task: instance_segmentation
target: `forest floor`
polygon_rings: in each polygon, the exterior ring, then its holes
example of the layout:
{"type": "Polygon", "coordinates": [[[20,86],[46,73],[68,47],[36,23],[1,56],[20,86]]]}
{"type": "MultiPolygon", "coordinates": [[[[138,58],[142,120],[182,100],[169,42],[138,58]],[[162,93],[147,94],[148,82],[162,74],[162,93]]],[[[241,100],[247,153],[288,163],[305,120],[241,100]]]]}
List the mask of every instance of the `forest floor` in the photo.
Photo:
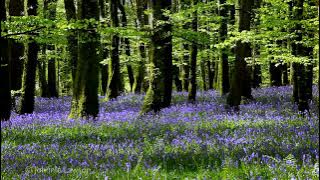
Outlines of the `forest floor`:
{"type": "MultiPolygon", "coordinates": [[[[290,86],[276,88],[272,87],[253,90],[254,101],[250,101],[240,106],[240,113],[233,113],[225,109],[225,97],[221,97],[216,91],[198,92],[197,97],[197,103],[191,104],[186,103],[187,93],[174,93],[172,106],[163,110],[157,114],[138,115],[143,101],[143,95],[128,94],[108,102],[103,102],[101,98],[99,118],[93,120],[73,120],[67,118],[70,109],[71,97],[63,97],[55,99],[36,98],[35,113],[28,115],[18,115],[14,113],[10,122],[1,122],[1,176],[5,179],[11,179],[15,177],[19,179],[137,179],[268,179],[319,179],[319,111],[315,102],[310,102],[311,116],[302,116],[297,114],[297,109],[291,102],[292,90],[290,86]]],[[[314,87],[314,94],[318,96],[318,89],[314,87]]]]}

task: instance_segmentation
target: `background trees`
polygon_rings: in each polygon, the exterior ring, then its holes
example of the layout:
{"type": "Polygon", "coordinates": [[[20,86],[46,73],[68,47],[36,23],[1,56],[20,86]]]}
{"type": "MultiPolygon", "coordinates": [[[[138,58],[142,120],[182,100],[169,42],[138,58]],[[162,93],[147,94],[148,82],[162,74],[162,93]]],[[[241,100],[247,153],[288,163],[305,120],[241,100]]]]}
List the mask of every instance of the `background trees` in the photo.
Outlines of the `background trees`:
{"type": "MultiPolygon", "coordinates": [[[[203,1],[191,0],[179,1],[119,0],[79,1],[61,0],[28,0],[26,6],[19,0],[11,0],[6,4],[2,2],[2,36],[1,48],[2,52],[1,71],[4,77],[1,96],[8,97],[8,88],[13,93],[22,92],[18,110],[21,114],[33,112],[34,96],[56,97],[60,95],[73,95],[73,104],[70,117],[96,116],[98,112],[98,94],[106,95],[106,100],[116,98],[122,93],[132,92],[137,93],[147,93],[143,112],[159,110],[170,105],[172,90],[189,91],[189,102],[196,102],[196,91],[214,88],[227,96],[226,103],[237,109],[243,97],[252,99],[251,88],[267,86],[293,85],[293,101],[298,104],[299,111],[303,112],[308,109],[308,102],[312,97],[312,84],[318,82],[319,76],[314,76],[318,71],[318,5],[316,1],[294,0],[290,1],[270,0],[255,1],[249,0],[219,0],[203,1]],[[39,47],[45,47],[46,53],[39,51],[39,47]]],[[[2,101],[4,107],[10,107],[10,101],[2,101]]]]}

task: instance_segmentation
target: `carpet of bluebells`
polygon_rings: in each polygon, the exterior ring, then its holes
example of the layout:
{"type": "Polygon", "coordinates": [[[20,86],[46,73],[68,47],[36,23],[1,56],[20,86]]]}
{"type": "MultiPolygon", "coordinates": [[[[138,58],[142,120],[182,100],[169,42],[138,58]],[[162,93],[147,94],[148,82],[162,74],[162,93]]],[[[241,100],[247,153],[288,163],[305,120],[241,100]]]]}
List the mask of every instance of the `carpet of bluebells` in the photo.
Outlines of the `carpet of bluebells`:
{"type": "MultiPolygon", "coordinates": [[[[35,113],[28,115],[18,115],[14,113],[10,122],[1,122],[1,177],[5,179],[187,179],[319,179],[319,113],[317,103],[310,101],[310,115],[301,116],[297,112],[297,107],[291,103],[292,90],[290,86],[276,88],[272,87],[253,90],[254,101],[245,101],[240,107],[240,112],[236,113],[225,108],[225,97],[221,97],[216,91],[197,92],[197,103],[187,104],[187,93],[174,93],[172,106],[156,114],[152,113],[141,116],[139,112],[143,102],[143,95],[126,94],[110,102],[104,102],[101,96],[100,111],[98,118],[89,120],[78,120],[68,119],[68,114],[70,110],[71,97],[63,97],[55,99],[36,98],[35,113]]],[[[315,99],[319,98],[318,88],[314,88],[315,99]]]]}

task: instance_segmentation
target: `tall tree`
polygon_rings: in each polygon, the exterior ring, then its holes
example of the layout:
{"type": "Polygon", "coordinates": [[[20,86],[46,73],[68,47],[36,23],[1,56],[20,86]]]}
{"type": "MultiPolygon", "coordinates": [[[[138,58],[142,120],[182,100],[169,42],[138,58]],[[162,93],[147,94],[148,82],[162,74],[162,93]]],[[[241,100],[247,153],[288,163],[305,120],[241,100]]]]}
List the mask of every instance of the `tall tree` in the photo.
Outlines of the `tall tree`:
{"type": "MultiPolygon", "coordinates": [[[[229,97],[228,95],[227,101],[228,105],[236,108],[234,109],[238,109],[241,101],[241,97],[243,96],[247,98],[252,98],[251,91],[250,81],[250,77],[248,73],[247,64],[244,58],[251,57],[251,48],[249,42],[243,42],[240,40],[236,42],[236,50],[235,48],[236,58],[234,64],[231,83],[230,92],[229,97]]],[[[236,12],[238,15],[238,31],[241,32],[245,30],[248,31],[250,30],[251,14],[252,8],[254,1],[252,0],[237,0],[236,12]]]]}
{"type": "MultiPolygon", "coordinates": [[[[18,112],[19,114],[32,113],[34,110],[35,85],[36,69],[38,58],[38,54],[39,48],[37,43],[31,38],[29,38],[29,41],[27,47],[27,57],[25,61],[24,69],[24,73],[22,85],[22,93],[20,105],[18,112]]],[[[27,3],[27,8],[28,16],[37,16],[38,5],[38,1],[36,0],[28,0],[27,3]]]]}
{"type": "MultiPolygon", "coordinates": [[[[72,30],[68,30],[67,37],[67,48],[69,53],[70,61],[70,65],[72,73],[73,86],[75,83],[75,75],[77,63],[78,55],[78,44],[77,35],[76,31],[71,29],[72,30]]],[[[66,12],[66,17],[68,22],[70,22],[76,20],[77,18],[76,10],[74,0],[64,0],[64,4],[66,12]]]]}
{"type": "MultiPolygon", "coordinates": [[[[300,112],[304,112],[309,110],[308,99],[308,83],[307,78],[306,74],[307,74],[305,65],[303,63],[299,62],[294,62],[292,63],[293,77],[293,96],[294,100],[298,105],[298,109],[300,112]]],[[[305,54],[304,50],[305,48],[302,43],[301,44],[303,34],[302,33],[303,29],[302,28],[303,12],[303,8],[304,0],[294,0],[292,1],[293,13],[292,17],[296,22],[294,29],[295,27],[295,37],[291,43],[292,49],[292,53],[293,55],[298,57],[300,56],[304,56],[305,54]]]]}
{"type": "Polygon", "coordinates": [[[169,17],[165,15],[163,11],[171,9],[171,0],[161,1],[151,1],[151,5],[153,9],[152,15],[153,17],[151,27],[152,25],[153,31],[151,36],[150,51],[150,60],[151,66],[149,83],[149,87],[147,93],[145,97],[143,106],[142,113],[150,111],[158,111],[162,108],[169,106],[171,102],[172,84],[172,37],[171,33],[172,29],[172,25],[170,24],[169,17]],[[161,23],[158,21],[163,21],[161,23]]]}
{"type": "MultiPolygon", "coordinates": [[[[124,38],[124,45],[125,53],[128,59],[126,66],[127,68],[128,78],[129,76],[130,91],[133,91],[134,79],[134,74],[132,66],[130,60],[131,53],[130,50],[130,42],[128,37],[124,38]]],[[[123,1],[120,3],[119,4],[119,8],[121,12],[121,17],[122,27],[127,27],[127,18],[124,6],[125,6],[125,0],[121,0],[123,1]]]]}
{"type": "MultiPolygon", "coordinates": [[[[112,36],[112,43],[111,58],[111,62],[109,63],[109,67],[108,74],[109,72],[108,83],[108,89],[106,98],[109,99],[115,98],[119,96],[122,90],[122,84],[120,70],[119,48],[119,43],[120,39],[118,34],[116,34],[112,36]]],[[[109,2],[110,6],[111,24],[112,27],[119,27],[119,19],[118,14],[119,4],[120,4],[119,0],[110,0],[109,2]]]]}
{"type": "MultiPolygon", "coordinates": [[[[194,102],[196,99],[196,90],[197,86],[196,79],[196,74],[197,58],[198,48],[196,43],[194,41],[191,46],[191,50],[190,69],[190,78],[188,90],[188,101],[190,102],[194,102]]],[[[193,11],[192,16],[192,24],[191,22],[192,30],[196,32],[197,32],[198,28],[198,14],[197,9],[193,11]]],[[[197,4],[198,0],[192,0],[192,5],[194,6],[197,4]]]]}
{"type": "MultiPolygon", "coordinates": [[[[99,43],[100,37],[97,31],[94,23],[88,25],[88,29],[83,29],[78,31],[78,36],[79,40],[78,49],[79,49],[77,66],[75,76],[75,83],[73,87],[73,91],[72,104],[71,111],[69,116],[70,118],[91,117],[96,117],[98,113],[99,109],[98,99],[99,71],[99,56],[97,51],[99,50],[99,43]]],[[[99,7],[98,0],[93,0],[89,1],[85,0],[78,0],[78,10],[77,14],[79,20],[92,19],[99,20],[99,7]]]]}
{"type": "MultiPolygon", "coordinates": [[[[139,47],[140,57],[138,64],[138,66],[134,80],[134,86],[133,88],[135,93],[140,93],[142,90],[142,86],[144,81],[145,71],[145,64],[147,55],[146,54],[146,44],[144,43],[140,43],[139,47]]],[[[147,10],[147,0],[137,0],[137,25],[140,30],[144,28],[145,25],[148,25],[148,17],[146,13],[143,11],[147,10]]]]}
{"type": "MultiPolygon", "coordinates": [[[[24,48],[23,43],[15,41],[16,40],[9,39],[9,54],[11,81],[11,89],[13,90],[17,90],[21,89],[22,81],[23,63],[21,60],[23,56],[24,50],[24,48]]],[[[9,3],[9,15],[12,16],[23,16],[24,14],[24,1],[22,0],[10,0],[9,3]]]]}
{"type": "MultiPolygon", "coordinates": [[[[48,96],[51,97],[58,97],[57,84],[56,79],[56,59],[54,58],[50,58],[48,61],[48,96]]],[[[44,0],[44,17],[51,20],[55,20],[56,16],[57,0],[44,0]]],[[[53,51],[55,51],[55,49],[54,45],[47,45],[47,49],[53,51]]]]}
{"type": "MultiPolygon", "coordinates": [[[[0,85],[0,100],[1,98],[0,105],[0,121],[5,121],[10,119],[11,111],[11,103],[10,82],[10,73],[9,68],[8,47],[8,40],[0,36],[0,42],[1,46],[0,51],[0,78],[1,76],[0,85]]],[[[6,20],[5,0],[1,0],[0,7],[0,21],[2,22],[6,20]]],[[[0,35],[2,31],[2,30],[1,26],[0,29],[0,35]]]]}
{"type": "MultiPolygon", "coordinates": [[[[221,93],[221,94],[225,94],[228,92],[229,92],[230,85],[229,84],[229,70],[227,48],[222,48],[220,52],[221,56],[220,54],[218,73],[218,88],[221,93]]],[[[222,42],[226,40],[228,31],[227,21],[228,19],[228,8],[228,4],[226,4],[226,0],[219,0],[219,14],[221,18],[220,26],[219,31],[219,41],[222,42]]]]}

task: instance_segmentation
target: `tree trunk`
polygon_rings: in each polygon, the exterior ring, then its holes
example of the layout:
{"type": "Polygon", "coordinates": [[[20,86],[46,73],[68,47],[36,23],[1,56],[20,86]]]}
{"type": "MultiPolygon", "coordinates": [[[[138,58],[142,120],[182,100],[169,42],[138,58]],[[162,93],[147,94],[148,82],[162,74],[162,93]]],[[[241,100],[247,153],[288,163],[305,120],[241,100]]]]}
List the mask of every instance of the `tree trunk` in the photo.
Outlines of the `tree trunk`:
{"type": "MultiPolygon", "coordinates": [[[[217,80],[218,86],[218,90],[219,90],[221,94],[225,94],[229,92],[230,87],[229,82],[229,70],[227,48],[222,48],[220,52],[221,53],[219,61],[218,74],[217,80]]],[[[226,0],[219,0],[219,14],[221,18],[221,22],[219,30],[219,41],[222,42],[226,40],[227,36],[228,29],[227,24],[228,15],[227,12],[227,7],[226,0]]]]}
{"type": "MultiPolygon", "coordinates": [[[[129,76],[130,92],[134,91],[133,90],[134,81],[134,74],[132,66],[130,60],[128,60],[126,66],[127,66],[128,78],[129,76]]],[[[127,25],[127,20],[125,11],[124,6],[124,0],[123,4],[119,3],[119,8],[122,14],[122,18],[121,19],[122,23],[122,27],[126,27],[127,25]]],[[[125,38],[124,41],[125,47],[125,51],[127,58],[130,58],[131,55],[130,50],[130,43],[129,38],[125,38]]]]}
{"type": "MultiPolygon", "coordinates": [[[[306,70],[305,66],[301,63],[297,62],[293,62],[292,68],[293,72],[293,96],[294,100],[298,105],[298,110],[301,112],[309,111],[308,99],[307,94],[307,85],[306,70]]],[[[303,49],[304,49],[302,43],[299,42],[302,41],[302,25],[299,21],[303,19],[303,6],[304,0],[295,0],[297,1],[293,1],[293,19],[297,21],[298,21],[298,22],[295,27],[295,34],[296,32],[295,42],[291,42],[292,50],[292,54],[297,57],[305,55],[303,49]]]]}
{"type": "Polygon", "coordinates": [[[147,93],[145,97],[143,106],[141,112],[144,113],[150,111],[158,111],[162,108],[169,106],[171,102],[172,82],[172,37],[171,33],[172,27],[168,20],[170,19],[162,13],[165,10],[171,10],[171,0],[166,1],[152,1],[153,12],[152,14],[154,19],[152,25],[153,29],[153,33],[151,36],[150,53],[151,71],[150,69],[149,87],[147,93]],[[158,21],[166,21],[162,24],[154,24],[158,21]]]}
{"type": "MultiPolygon", "coordinates": [[[[106,96],[106,99],[111,99],[115,98],[119,96],[122,90],[122,84],[120,70],[119,48],[119,43],[120,39],[118,35],[114,35],[113,34],[112,39],[111,61],[109,64],[109,68],[108,72],[109,74],[108,81],[109,79],[108,86],[108,93],[107,91],[108,96],[106,96]]],[[[118,11],[119,5],[119,0],[110,0],[111,25],[113,27],[119,27],[118,11]]]]}
{"type": "Polygon", "coordinates": [[[184,50],[185,52],[183,56],[183,75],[182,73],[183,79],[182,77],[183,89],[184,91],[188,91],[189,81],[190,68],[189,64],[190,60],[190,55],[189,51],[190,51],[189,47],[191,47],[187,44],[183,44],[184,50]]]}
{"type": "MultiPolygon", "coordinates": [[[[23,57],[24,48],[23,44],[10,39],[9,40],[9,54],[11,81],[11,89],[14,90],[21,90],[22,80],[23,64],[21,58],[22,57],[23,57]]],[[[12,16],[23,16],[24,14],[24,1],[22,0],[10,0],[9,3],[9,15],[12,16]]]]}
{"type": "MultiPolygon", "coordinates": [[[[37,63],[38,67],[38,75],[39,79],[40,93],[41,97],[49,97],[48,84],[46,78],[46,69],[47,65],[46,60],[47,59],[43,58],[37,63]]],[[[46,46],[42,46],[42,53],[43,57],[45,57],[46,50],[46,46]]]]}
{"type": "MultiPolygon", "coordinates": [[[[75,83],[75,78],[76,70],[78,55],[78,43],[77,34],[76,30],[68,30],[67,39],[67,49],[69,53],[70,59],[70,64],[72,76],[72,80],[74,86],[75,83]]],[[[65,9],[66,13],[66,17],[68,22],[72,21],[77,19],[76,11],[74,1],[72,0],[64,0],[65,9]]]]}
{"type": "MultiPolygon", "coordinates": [[[[22,85],[22,92],[20,104],[18,111],[19,114],[32,113],[34,110],[34,104],[35,88],[36,68],[38,59],[37,57],[39,49],[37,43],[33,41],[35,40],[29,39],[30,42],[28,43],[27,48],[27,58],[25,62],[24,69],[24,73],[22,85]]],[[[37,14],[38,4],[37,0],[28,0],[27,3],[27,11],[29,16],[36,16],[37,14]]]]}
{"type": "Polygon", "coordinates": [[[22,92],[20,106],[17,113],[21,114],[32,113],[34,110],[34,106],[35,86],[36,71],[37,61],[37,57],[39,49],[37,43],[32,40],[29,40],[33,42],[28,43],[27,48],[27,58],[25,62],[24,69],[24,73],[22,85],[22,92]]]}
{"type": "Polygon", "coordinates": [[[208,58],[207,63],[208,78],[208,81],[209,89],[213,89],[214,88],[213,85],[214,75],[214,71],[211,69],[213,69],[214,65],[215,64],[210,62],[212,61],[209,59],[208,58]],[[213,67],[211,67],[211,63],[212,64],[213,67]]]}
{"type": "MultiPolygon", "coordinates": [[[[9,67],[8,46],[8,40],[0,36],[0,42],[1,46],[0,51],[0,75],[1,79],[0,88],[0,100],[1,98],[0,105],[0,121],[6,121],[10,119],[11,111],[11,97],[10,88],[11,90],[10,83],[10,72],[9,67]]],[[[5,7],[5,1],[1,1],[0,8],[0,17],[1,23],[6,20],[5,7]]],[[[1,27],[0,26],[0,35],[2,31],[1,27]]]]}
{"type": "MultiPolygon", "coordinates": [[[[190,69],[190,77],[188,93],[188,101],[191,102],[195,102],[196,100],[196,91],[197,85],[196,80],[197,58],[198,48],[197,44],[193,42],[191,46],[191,50],[190,69]]],[[[192,24],[191,22],[192,30],[195,32],[197,32],[198,28],[198,19],[197,10],[194,10],[193,14],[192,12],[192,24]]],[[[193,0],[192,3],[193,6],[197,4],[197,0],[193,0]]]]}
{"type": "MultiPolygon", "coordinates": [[[[135,75],[134,82],[134,86],[133,88],[135,93],[139,93],[141,92],[143,88],[142,88],[144,81],[145,72],[146,54],[146,45],[143,43],[142,42],[139,46],[140,55],[140,59],[138,63],[138,67],[135,75]]],[[[138,24],[137,25],[139,29],[143,29],[141,28],[145,27],[143,26],[148,24],[148,18],[144,11],[147,10],[147,2],[144,0],[137,0],[137,15],[138,21],[137,19],[138,24]]]]}
{"type": "Polygon", "coordinates": [[[272,58],[269,63],[269,67],[270,81],[270,86],[281,86],[282,84],[282,65],[280,64],[276,64],[281,62],[274,62],[272,58]]]}
{"type": "MultiPolygon", "coordinates": [[[[99,34],[96,31],[94,25],[89,24],[89,30],[80,30],[78,35],[79,39],[79,53],[76,71],[75,79],[75,83],[73,89],[72,105],[71,110],[69,117],[71,118],[90,117],[96,117],[99,111],[98,97],[99,75],[99,55],[97,54],[97,50],[100,46],[99,42],[100,38],[99,34]]],[[[99,21],[99,7],[98,0],[94,0],[88,1],[84,0],[80,0],[78,6],[78,15],[79,19],[88,19],[92,18],[99,21]]]]}
{"type": "MultiPolygon", "coordinates": [[[[234,107],[238,111],[241,100],[242,95],[247,98],[252,98],[251,92],[250,77],[248,73],[247,64],[244,58],[251,57],[251,47],[250,43],[238,41],[236,44],[236,57],[232,75],[230,93],[227,99],[228,106],[234,107]]],[[[252,0],[238,0],[236,11],[237,11],[238,15],[238,26],[239,24],[238,31],[240,32],[244,30],[250,31],[251,13],[254,1],[252,0]]]]}

